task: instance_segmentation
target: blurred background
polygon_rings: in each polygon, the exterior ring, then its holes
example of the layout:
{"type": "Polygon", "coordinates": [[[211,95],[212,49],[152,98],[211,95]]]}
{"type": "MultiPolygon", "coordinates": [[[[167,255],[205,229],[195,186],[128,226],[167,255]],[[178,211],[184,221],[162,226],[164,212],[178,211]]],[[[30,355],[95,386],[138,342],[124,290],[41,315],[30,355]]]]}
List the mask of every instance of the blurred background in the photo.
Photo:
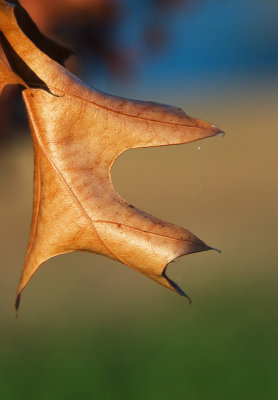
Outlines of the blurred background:
{"type": "Polygon", "coordinates": [[[32,206],[32,146],[23,108],[15,89],[5,89],[0,106],[0,180],[1,184],[0,215],[1,258],[0,271],[0,396],[4,399],[74,399],[78,398],[111,399],[232,399],[274,400],[278,398],[278,324],[277,261],[278,195],[277,164],[278,2],[273,0],[171,0],[145,0],[140,2],[123,0],[40,0],[21,0],[24,6],[44,33],[73,48],[76,53],[66,65],[91,86],[119,95],[181,106],[189,115],[213,122],[225,131],[227,135],[185,145],[128,151],[117,160],[112,171],[113,182],[118,192],[132,204],[158,217],[187,228],[210,245],[222,249],[221,255],[213,251],[182,257],[168,268],[168,273],[193,299],[191,307],[184,299],[118,263],[97,255],[77,253],[60,256],[48,261],[33,278],[23,294],[19,317],[16,321],[13,303],[28,240],[32,206]]]}

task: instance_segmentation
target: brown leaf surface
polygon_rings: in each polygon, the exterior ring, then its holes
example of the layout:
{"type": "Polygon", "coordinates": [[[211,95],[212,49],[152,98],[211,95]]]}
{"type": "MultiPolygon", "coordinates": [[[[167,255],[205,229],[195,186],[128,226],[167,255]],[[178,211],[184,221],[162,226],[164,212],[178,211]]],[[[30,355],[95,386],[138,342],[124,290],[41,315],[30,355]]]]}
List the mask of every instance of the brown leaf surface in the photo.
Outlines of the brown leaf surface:
{"type": "MultiPolygon", "coordinates": [[[[155,103],[130,100],[105,94],[87,86],[34,44],[35,40],[27,37],[19,26],[12,6],[0,0],[0,30],[4,38],[5,49],[11,65],[30,87],[23,91],[23,97],[32,131],[35,161],[33,215],[29,244],[17,295],[17,308],[20,294],[40,265],[53,256],[77,250],[102,254],[119,261],[153,279],[159,283],[185,296],[184,292],[166,276],[165,271],[169,262],[182,255],[212,249],[187,230],[162,221],[143,212],[129,204],[116,193],[111,181],[110,170],[115,159],[124,151],[131,148],[146,147],[186,143],[218,134],[220,130],[212,124],[189,117],[181,109],[155,103]]],[[[15,74],[1,69],[1,78],[4,73],[6,78],[17,83],[15,74]]]]}
{"type": "Polygon", "coordinates": [[[4,62],[0,59],[0,96],[1,94],[3,89],[6,85],[13,84],[18,84],[23,86],[26,87],[26,85],[24,81],[7,66],[6,66],[4,62]]]}

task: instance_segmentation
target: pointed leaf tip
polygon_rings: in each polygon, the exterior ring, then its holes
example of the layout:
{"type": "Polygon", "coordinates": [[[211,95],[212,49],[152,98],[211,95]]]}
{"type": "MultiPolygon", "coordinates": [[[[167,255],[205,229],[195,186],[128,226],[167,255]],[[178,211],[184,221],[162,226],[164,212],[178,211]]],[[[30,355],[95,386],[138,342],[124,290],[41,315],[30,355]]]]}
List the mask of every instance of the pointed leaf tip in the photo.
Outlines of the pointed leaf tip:
{"type": "Polygon", "coordinates": [[[218,134],[217,132],[215,136],[220,136],[224,137],[226,134],[224,131],[220,130],[219,130],[218,134]]]}
{"type": "Polygon", "coordinates": [[[221,252],[223,251],[216,248],[212,248],[211,246],[210,250],[213,250],[219,253],[219,254],[223,253],[221,252]]]}
{"type": "Polygon", "coordinates": [[[167,276],[166,271],[167,268],[169,264],[168,264],[163,271],[162,276],[165,277],[168,282],[175,291],[179,294],[184,297],[188,300],[190,305],[192,304],[192,300],[191,299],[177,284],[177,283],[172,280],[167,276]]]}
{"type": "Polygon", "coordinates": [[[15,308],[16,314],[16,318],[18,318],[18,312],[20,304],[21,294],[17,294],[15,302],[15,308]]]}

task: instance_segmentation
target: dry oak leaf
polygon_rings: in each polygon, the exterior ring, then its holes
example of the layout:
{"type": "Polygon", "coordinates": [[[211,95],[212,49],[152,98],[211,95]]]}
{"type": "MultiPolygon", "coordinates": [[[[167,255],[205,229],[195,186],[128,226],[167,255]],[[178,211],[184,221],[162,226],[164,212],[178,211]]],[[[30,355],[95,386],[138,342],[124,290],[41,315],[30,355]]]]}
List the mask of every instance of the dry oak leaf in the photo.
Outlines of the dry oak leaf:
{"type": "MultiPolygon", "coordinates": [[[[179,256],[212,249],[187,230],[156,218],[130,205],[115,192],[109,173],[114,160],[126,149],[186,143],[222,133],[214,124],[188,117],[181,109],[156,103],[130,100],[109,95],[91,88],[70,73],[51,55],[52,47],[39,40],[36,31],[26,28],[29,17],[24,10],[0,0],[0,27],[2,43],[12,68],[28,86],[22,93],[32,133],[35,159],[33,213],[31,231],[27,253],[17,294],[16,307],[18,307],[20,294],[40,265],[53,256],[73,251],[86,251],[104,255],[121,262],[184,296],[188,297],[165,273],[167,265],[179,256]]],[[[0,81],[15,83],[14,74],[1,68],[0,81]]]]}
{"type": "Polygon", "coordinates": [[[6,85],[11,84],[17,84],[26,87],[26,85],[22,79],[16,74],[6,65],[0,60],[0,96],[1,94],[3,89],[6,85]]]}

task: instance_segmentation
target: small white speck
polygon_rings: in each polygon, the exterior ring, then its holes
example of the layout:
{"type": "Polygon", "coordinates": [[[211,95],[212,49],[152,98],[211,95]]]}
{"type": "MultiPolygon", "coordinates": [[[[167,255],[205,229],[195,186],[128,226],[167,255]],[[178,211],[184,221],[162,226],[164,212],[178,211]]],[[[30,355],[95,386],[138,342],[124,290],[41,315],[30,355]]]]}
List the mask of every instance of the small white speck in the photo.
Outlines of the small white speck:
{"type": "Polygon", "coordinates": [[[197,150],[200,150],[201,147],[199,146],[198,145],[197,150]]]}

